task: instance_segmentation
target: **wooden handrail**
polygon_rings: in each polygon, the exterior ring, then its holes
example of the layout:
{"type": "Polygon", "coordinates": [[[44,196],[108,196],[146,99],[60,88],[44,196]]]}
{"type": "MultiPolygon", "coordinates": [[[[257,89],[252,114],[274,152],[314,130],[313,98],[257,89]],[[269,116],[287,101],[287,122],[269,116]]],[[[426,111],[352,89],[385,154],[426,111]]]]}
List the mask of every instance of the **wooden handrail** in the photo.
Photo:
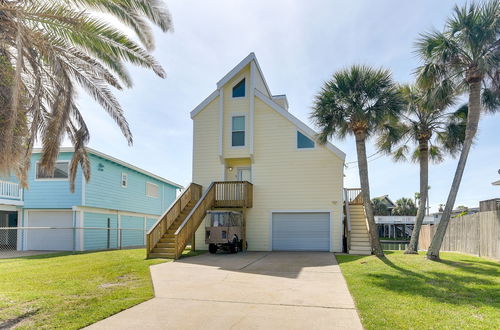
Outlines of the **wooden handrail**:
{"type": "Polygon", "coordinates": [[[253,206],[253,185],[247,181],[219,181],[210,183],[210,185],[179,227],[175,233],[175,259],[179,258],[188,242],[199,226],[205,217],[208,210],[218,207],[231,208],[231,207],[242,208],[248,208],[253,206]]]}
{"type": "Polygon", "coordinates": [[[189,203],[200,201],[202,187],[192,182],[186,189],[174,202],[169,208],[150,229],[147,233],[146,238],[146,250],[149,258],[149,254],[167,231],[172,224],[189,203]]]}
{"type": "Polygon", "coordinates": [[[355,204],[363,204],[363,199],[362,192],[361,188],[346,188],[344,189],[345,193],[345,199],[346,203],[355,204]]]}
{"type": "Polygon", "coordinates": [[[205,217],[207,211],[214,207],[215,201],[215,189],[216,183],[212,182],[208,188],[203,194],[191,211],[176,231],[174,235],[175,235],[175,259],[179,258],[192,235],[196,230],[205,217]]]}

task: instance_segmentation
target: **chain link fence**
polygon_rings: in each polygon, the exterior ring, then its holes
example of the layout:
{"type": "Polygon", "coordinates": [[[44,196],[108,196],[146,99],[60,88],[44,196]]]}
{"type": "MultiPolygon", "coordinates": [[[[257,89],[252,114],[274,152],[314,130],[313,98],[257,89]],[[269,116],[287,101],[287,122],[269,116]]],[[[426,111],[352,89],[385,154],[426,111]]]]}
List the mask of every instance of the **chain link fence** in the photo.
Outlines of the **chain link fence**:
{"type": "Polygon", "coordinates": [[[0,258],[7,256],[15,255],[14,251],[86,251],[95,250],[118,249],[136,247],[145,247],[147,230],[138,228],[86,227],[0,227],[0,258]]]}

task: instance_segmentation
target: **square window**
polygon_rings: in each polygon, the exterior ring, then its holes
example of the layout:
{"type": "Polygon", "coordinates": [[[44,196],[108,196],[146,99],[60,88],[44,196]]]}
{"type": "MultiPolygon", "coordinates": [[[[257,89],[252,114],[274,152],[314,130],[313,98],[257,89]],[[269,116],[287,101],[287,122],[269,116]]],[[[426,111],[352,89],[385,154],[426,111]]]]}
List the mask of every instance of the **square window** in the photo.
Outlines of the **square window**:
{"type": "Polygon", "coordinates": [[[150,182],[147,182],[146,185],[146,194],[148,197],[157,198],[158,198],[159,190],[158,185],[155,184],[150,182]]]}

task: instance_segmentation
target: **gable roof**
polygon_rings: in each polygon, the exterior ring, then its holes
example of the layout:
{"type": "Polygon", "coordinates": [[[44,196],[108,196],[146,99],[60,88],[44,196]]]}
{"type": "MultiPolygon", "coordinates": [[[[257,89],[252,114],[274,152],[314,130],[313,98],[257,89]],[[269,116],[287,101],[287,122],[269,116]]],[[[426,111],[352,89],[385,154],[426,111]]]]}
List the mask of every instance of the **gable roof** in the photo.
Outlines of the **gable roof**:
{"type": "Polygon", "coordinates": [[[382,201],[385,200],[387,202],[386,205],[388,208],[392,208],[396,207],[396,204],[387,196],[389,195],[385,195],[381,196],[373,198],[374,199],[382,201]]]}
{"type": "Polygon", "coordinates": [[[254,61],[260,75],[261,76],[265,86],[266,90],[269,95],[272,95],[269,88],[261,69],[257,59],[254,53],[252,52],[239,63],[221,79],[217,82],[217,88],[219,89],[221,88],[229,81],[234,77],[244,68],[253,61],[254,61]]]}
{"type": "MultiPolygon", "coordinates": [[[[88,153],[113,162],[143,174],[180,189],[184,188],[184,187],[176,183],[164,178],[147,171],[128,163],[96,150],[91,148],[85,147],[88,153]]],[[[74,152],[74,147],[61,147],[59,152],[74,152]]],[[[41,153],[43,149],[39,148],[34,148],[32,153],[41,153]]]]}
{"type": "MultiPolygon", "coordinates": [[[[310,138],[317,141],[316,137],[318,133],[293,115],[286,109],[271,99],[274,98],[283,98],[288,106],[288,102],[285,95],[272,95],[261,69],[255,54],[252,52],[247,56],[222,78],[217,83],[217,89],[213,92],[189,113],[192,119],[220,94],[221,88],[234,77],[244,68],[253,61],[264,83],[267,92],[269,96],[266,95],[258,89],[254,89],[256,98],[257,97],[295,125],[299,129],[310,138]]],[[[343,160],[345,160],[346,154],[328,141],[325,146],[343,160]]]]}
{"type": "MultiPolygon", "coordinates": [[[[287,119],[310,138],[317,141],[316,137],[318,133],[311,128],[278,104],[258,90],[255,90],[255,96],[257,97],[269,106],[274,110],[287,119]]],[[[328,141],[325,146],[343,160],[345,160],[346,154],[338,148],[328,141]]]]}

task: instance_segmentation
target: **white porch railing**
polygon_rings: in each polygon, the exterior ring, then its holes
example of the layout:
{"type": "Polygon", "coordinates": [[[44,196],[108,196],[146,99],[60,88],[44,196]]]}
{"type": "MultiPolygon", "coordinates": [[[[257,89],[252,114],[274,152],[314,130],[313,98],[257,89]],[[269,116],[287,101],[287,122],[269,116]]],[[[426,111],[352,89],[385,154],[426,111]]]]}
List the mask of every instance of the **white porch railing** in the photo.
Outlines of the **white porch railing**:
{"type": "Polygon", "coordinates": [[[22,188],[21,190],[18,183],[8,181],[0,180],[0,198],[3,198],[17,200],[21,200],[22,194],[22,188]]]}
{"type": "MultiPolygon", "coordinates": [[[[416,217],[414,216],[375,216],[375,222],[378,224],[414,224],[415,222],[416,217]]],[[[425,224],[434,224],[439,222],[439,219],[438,219],[433,216],[425,216],[423,222],[425,224]]]]}

